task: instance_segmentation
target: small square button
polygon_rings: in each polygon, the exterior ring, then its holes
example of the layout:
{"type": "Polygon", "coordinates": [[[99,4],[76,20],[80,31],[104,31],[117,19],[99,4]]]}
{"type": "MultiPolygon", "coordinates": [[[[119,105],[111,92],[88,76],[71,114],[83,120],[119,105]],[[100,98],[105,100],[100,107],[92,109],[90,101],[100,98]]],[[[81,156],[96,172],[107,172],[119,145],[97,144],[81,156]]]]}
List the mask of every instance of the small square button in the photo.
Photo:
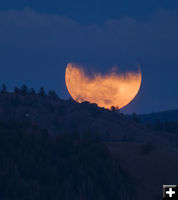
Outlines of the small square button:
{"type": "Polygon", "coordinates": [[[163,185],[163,200],[178,200],[178,185],[163,185]]]}

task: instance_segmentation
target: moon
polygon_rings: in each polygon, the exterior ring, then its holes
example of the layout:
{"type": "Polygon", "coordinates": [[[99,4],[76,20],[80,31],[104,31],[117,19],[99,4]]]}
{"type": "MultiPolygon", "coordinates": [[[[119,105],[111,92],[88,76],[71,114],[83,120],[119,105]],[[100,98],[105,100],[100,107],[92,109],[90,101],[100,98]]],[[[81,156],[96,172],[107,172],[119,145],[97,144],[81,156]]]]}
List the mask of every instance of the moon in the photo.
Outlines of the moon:
{"type": "Polygon", "coordinates": [[[69,63],[66,68],[65,75],[65,80],[68,91],[74,100],[80,103],[86,101],[92,103],[96,103],[99,107],[103,107],[110,110],[112,106],[120,109],[127,105],[134,99],[137,94],[139,90],[141,85],[142,79],[141,71],[135,72],[128,72],[124,74],[120,74],[116,71],[112,71],[108,74],[103,75],[99,73],[94,73],[92,77],[88,76],[85,72],[83,68],[76,65],[72,63],[69,63]]]}

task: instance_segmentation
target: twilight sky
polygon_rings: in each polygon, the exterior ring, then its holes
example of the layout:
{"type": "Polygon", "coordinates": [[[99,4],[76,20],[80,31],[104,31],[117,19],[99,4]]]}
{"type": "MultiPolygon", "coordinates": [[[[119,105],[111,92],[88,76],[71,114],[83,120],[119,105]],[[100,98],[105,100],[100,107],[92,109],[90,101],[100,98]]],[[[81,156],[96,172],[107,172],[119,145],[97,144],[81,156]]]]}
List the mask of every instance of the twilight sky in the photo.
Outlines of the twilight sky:
{"type": "Polygon", "coordinates": [[[143,75],[143,80],[141,89],[138,95],[123,111],[129,113],[134,111],[138,113],[153,112],[171,109],[178,108],[178,0],[151,0],[147,1],[139,0],[79,0],[49,0],[20,0],[16,1],[12,0],[0,1],[0,84],[5,83],[10,90],[16,86],[20,86],[24,83],[36,89],[43,86],[47,89],[54,89],[58,93],[60,97],[65,98],[69,96],[65,86],[64,75],[66,66],[68,62],[75,62],[98,71],[104,72],[109,71],[110,67],[117,66],[123,70],[134,70],[139,64],[143,75]]]}

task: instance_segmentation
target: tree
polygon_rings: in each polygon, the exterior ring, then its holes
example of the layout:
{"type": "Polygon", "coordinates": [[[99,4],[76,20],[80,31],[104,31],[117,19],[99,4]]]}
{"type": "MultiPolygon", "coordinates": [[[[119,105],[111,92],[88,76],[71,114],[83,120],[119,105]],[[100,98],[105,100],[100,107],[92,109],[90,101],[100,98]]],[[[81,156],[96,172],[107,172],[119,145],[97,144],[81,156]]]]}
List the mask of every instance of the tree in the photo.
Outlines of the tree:
{"type": "Polygon", "coordinates": [[[101,141],[100,134],[98,132],[94,132],[93,134],[92,132],[92,140],[95,142],[99,143],[101,141]]]}
{"type": "Polygon", "coordinates": [[[11,102],[12,106],[16,107],[19,106],[20,102],[19,96],[17,95],[11,97],[11,102]]]}
{"type": "Polygon", "coordinates": [[[24,83],[24,85],[22,85],[21,90],[21,94],[23,95],[27,95],[27,91],[28,91],[27,87],[24,83]]]}
{"type": "Polygon", "coordinates": [[[20,93],[20,89],[17,87],[15,87],[14,90],[14,92],[16,95],[20,93]]]}
{"type": "Polygon", "coordinates": [[[43,87],[41,87],[39,93],[40,96],[44,97],[45,95],[45,91],[43,87]]]}
{"type": "Polygon", "coordinates": [[[135,112],[132,114],[132,118],[136,123],[140,123],[140,120],[136,113],[135,112]]]}
{"type": "Polygon", "coordinates": [[[119,107],[115,106],[111,106],[111,111],[114,112],[119,112],[119,107]]]}
{"type": "Polygon", "coordinates": [[[7,88],[5,84],[2,84],[2,88],[1,91],[2,93],[6,93],[7,92],[7,88]]]}
{"type": "Polygon", "coordinates": [[[78,128],[74,128],[72,132],[72,133],[71,137],[75,140],[79,140],[80,138],[80,134],[77,129],[78,128]]]}
{"type": "Polygon", "coordinates": [[[84,140],[91,140],[92,139],[92,135],[90,131],[88,130],[84,132],[83,137],[84,140]]]}
{"type": "Polygon", "coordinates": [[[107,130],[103,133],[102,138],[102,140],[105,141],[109,141],[111,138],[110,134],[108,130],[107,130]]]}
{"type": "Polygon", "coordinates": [[[148,155],[150,152],[154,150],[154,147],[152,143],[150,142],[148,142],[142,146],[140,152],[140,154],[144,156],[144,155],[148,155]]]}
{"type": "Polygon", "coordinates": [[[29,89],[29,94],[34,95],[36,94],[35,90],[32,88],[29,89]]]}
{"type": "Polygon", "coordinates": [[[160,131],[162,128],[161,121],[158,119],[155,124],[155,130],[160,131]]]}
{"type": "Polygon", "coordinates": [[[111,105],[111,110],[112,112],[116,112],[116,107],[112,106],[111,105]]]}
{"type": "Polygon", "coordinates": [[[56,101],[58,98],[57,93],[56,95],[55,91],[51,90],[48,92],[48,96],[53,100],[56,101]]]}

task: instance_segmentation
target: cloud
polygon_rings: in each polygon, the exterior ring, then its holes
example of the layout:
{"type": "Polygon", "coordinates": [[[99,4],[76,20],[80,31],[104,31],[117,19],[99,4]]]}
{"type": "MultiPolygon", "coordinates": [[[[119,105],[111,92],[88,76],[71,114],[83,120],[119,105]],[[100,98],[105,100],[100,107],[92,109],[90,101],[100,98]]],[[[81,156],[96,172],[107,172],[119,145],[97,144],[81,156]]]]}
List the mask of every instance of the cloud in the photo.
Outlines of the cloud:
{"type": "MultiPolygon", "coordinates": [[[[48,84],[52,78],[48,77],[50,72],[52,77],[57,77],[56,73],[58,69],[62,80],[64,70],[68,62],[79,62],[94,66],[100,70],[109,66],[120,65],[132,66],[136,63],[140,63],[143,74],[144,88],[143,93],[147,92],[144,98],[143,109],[147,102],[151,100],[150,96],[159,103],[158,93],[163,99],[165,88],[168,90],[175,88],[175,76],[178,72],[177,68],[178,66],[178,13],[159,10],[143,21],[126,16],[118,20],[113,19],[109,19],[102,24],[81,25],[76,21],[64,16],[52,15],[43,13],[39,13],[29,8],[19,11],[15,10],[3,11],[0,12],[0,58],[1,78],[6,77],[17,79],[19,73],[23,73],[24,80],[38,80],[33,76],[34,72],[41,75],[43,79],[49,80],[43,83],[48,84]],[[9,69],[14,73],[11,77],[9,74],[9,69]],[[169,84],[164,83],[166,78],[169,84]],[[159,82],[157,82],[159,75],[159,82]]],[[[174,93],[168,92],[172,99],[176,97],[174,93]]],[[[168,100],[165,96],[165,102],[168,100]]]]}
{"type": "MultiPolygon", "coordinates": [[[[24,45],[28,48],[32,48],[33,47],[37,49],[42,47],[44,52],[47,49],[56,50],[56,48],[64,52],[68,55],[75,55],[79,54],[88,57],[91,52],[95,57],[99,57],[111,55],[114,59],[120,55],[126,57],[127,54],[131,59],[145,57],[149,52],[149,59],[151,55],[153,58],[156,52],[158,57],[164,55],[162,54],[170,55],[170,49],[174,50],[177,48],[178,40],[177,36],[178,34],[178,26],[177,22],[178,18],[178,13],[172,13],[161,10],[152,16],[146,21],[137,21],[130,17],[125,17],[118,20],[110,19],[100,26],[96,24],[92,25],[82,26],[75,21],[67,17],[63,16],[44,14],[38,13],[28,7],[20,12],[15,10],[0,12],[0,31],[1,36],[0,40],[4,45],[16,43],[19,43],[19,48],[24,45]]],[[[171,52],[173,57],[175,51],[171,52]]]]}

